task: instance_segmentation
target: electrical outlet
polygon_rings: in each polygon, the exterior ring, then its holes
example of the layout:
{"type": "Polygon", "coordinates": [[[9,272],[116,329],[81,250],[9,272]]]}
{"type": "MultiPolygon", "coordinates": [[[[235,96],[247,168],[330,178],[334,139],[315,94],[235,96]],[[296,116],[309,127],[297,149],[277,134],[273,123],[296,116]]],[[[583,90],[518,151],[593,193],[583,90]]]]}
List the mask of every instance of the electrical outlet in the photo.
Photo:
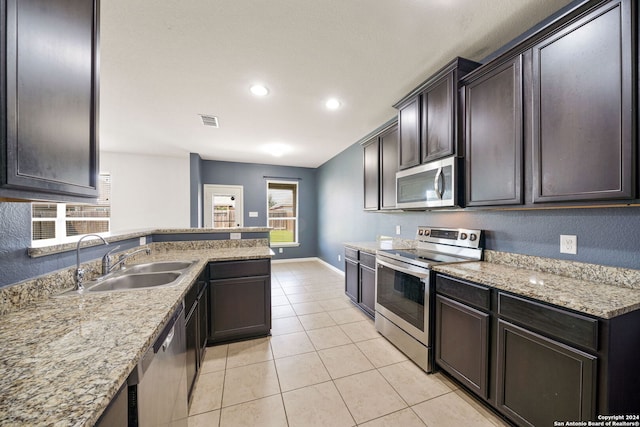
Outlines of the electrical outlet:
{"type": "Polygon", "coordinates": [[[279,253],[283,253],[283,248],[279,248],[279,253]]]}
{"type": "Polygon", "coordinates": [[[560,235],[560,253],[577,254],[577,236],[573,235],[560,235]]]}
{"type": "Polygon", "coordinates": [[[338,262],[342,261],[341,260],[341,255],[338,255],[338,262]]]}
{"type": "Polygon", "coordinates": [[[401,233],[401,227],[400,225],[396,225],[396,235],[400,235],[401,233]]]}

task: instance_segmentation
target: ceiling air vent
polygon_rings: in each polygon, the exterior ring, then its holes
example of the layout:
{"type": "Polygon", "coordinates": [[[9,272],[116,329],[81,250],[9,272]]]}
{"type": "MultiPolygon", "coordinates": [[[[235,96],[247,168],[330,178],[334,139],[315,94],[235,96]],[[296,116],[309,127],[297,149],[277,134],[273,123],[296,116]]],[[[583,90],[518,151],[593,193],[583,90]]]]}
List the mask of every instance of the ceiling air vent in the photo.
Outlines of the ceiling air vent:
{"type": "Polygon", "coordinates": [[[201,119],[204,126],[208,126],[216,128],[220,128],[219,127],[218,117],[209,115],[200,114],[201,119]]]}

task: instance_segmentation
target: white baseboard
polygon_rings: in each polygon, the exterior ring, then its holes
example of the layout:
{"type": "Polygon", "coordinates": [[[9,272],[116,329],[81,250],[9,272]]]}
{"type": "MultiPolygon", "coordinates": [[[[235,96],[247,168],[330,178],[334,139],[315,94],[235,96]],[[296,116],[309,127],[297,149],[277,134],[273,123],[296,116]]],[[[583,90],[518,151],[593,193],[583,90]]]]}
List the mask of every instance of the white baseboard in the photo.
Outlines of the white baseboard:
{"type": "Polygon", "coordinates": [[[301,258],[281,259],[273,259],[270,261],[274,264],[286,263],[303,262],[307,262],[314,261],[319,262],[325,265],[325,266],[342,275],[344,275],[344,272],[338,268],[317,257],[309,257],[305,258],[301,258]]]}

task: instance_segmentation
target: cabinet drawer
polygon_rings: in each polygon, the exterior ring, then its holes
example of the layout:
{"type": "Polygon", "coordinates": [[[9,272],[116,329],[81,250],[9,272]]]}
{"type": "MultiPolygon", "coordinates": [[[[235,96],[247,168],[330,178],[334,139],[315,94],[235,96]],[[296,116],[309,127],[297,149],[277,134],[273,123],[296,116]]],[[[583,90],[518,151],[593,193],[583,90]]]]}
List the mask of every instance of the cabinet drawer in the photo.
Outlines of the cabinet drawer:
{"type": "Polygon", "coordinates": [[[187,292],[184,299],[185,303],[185,317],[191,312],[193,306],[195,306],[199,293],[200,287],[199,282],[195,282],[187,292]]]}
{"type": "Polygon", "coordinates": [[[210,264],[210,279],[219,279],[245,277],[256,276],[264,276],[270,274],[270,260],[266,259],[261,259],[257,260],[231,261],[214,262],[210,264]]]}
{"type": "Polygon", "coordinates": [[[516,297],[499,292],[498,301],[498,314],[503,317],[562,340],[596,351],[598,350],[598,320],[516,297]]]}
{"type": "Polygon", "coordinates": [[[477,308],[489,311],[490,309],[490,288],[485,287],[468,282],[462,281],[444,276],[438,275],[436,279],[436,292],[440,294],[446,295],[455,299],[469,304],[477,308]]]}
{"type": "Polygon", "coordinates": [[[363,265],[372,269],[375,269],[376,263],[376,258],[375,254],[372,254],[365,252],[360,251],[360,261],[361,265],[363,265]]]}
{"type": "Polygon", "coordinates": [[[356,249],[348,247],[345,247],[345,258],[355,260],[359,260],[359,251],[356,249]]]}

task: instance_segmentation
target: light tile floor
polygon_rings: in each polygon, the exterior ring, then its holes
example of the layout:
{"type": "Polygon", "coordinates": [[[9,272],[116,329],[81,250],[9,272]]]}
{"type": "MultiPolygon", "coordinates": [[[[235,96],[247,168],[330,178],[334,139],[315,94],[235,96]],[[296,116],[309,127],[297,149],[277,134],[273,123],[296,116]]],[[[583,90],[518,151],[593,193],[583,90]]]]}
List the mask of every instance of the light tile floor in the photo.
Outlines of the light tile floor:
{"type": "Polygon", "coordinates": [[[234,426],[332,426],[431,426],[506,426],[504,422],[474,400],[441,373],[427,375],[375,331],[374,322],[352,304],[344,292],[344,277],[318,261],[272,263],[272,336],[208,348],[190,408],[189,427],[234,426]]]}

